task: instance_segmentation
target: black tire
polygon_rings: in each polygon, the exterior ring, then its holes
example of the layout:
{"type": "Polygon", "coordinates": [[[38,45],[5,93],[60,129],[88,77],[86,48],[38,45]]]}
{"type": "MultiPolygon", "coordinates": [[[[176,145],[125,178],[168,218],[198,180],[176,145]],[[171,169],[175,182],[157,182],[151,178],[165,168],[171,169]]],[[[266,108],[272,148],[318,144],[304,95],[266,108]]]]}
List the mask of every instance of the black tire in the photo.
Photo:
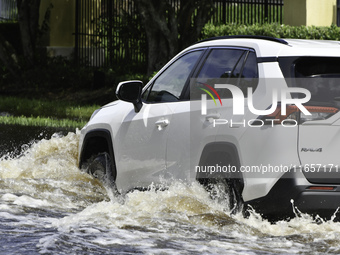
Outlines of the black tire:
{"type": "Polygon", "coordinates": [[[231,214],[235,214],[241,212],[243,213],[243,208],[244,202],[242,196],[242,189],[243,185],[240,179],[219,179],[208,178],[204,179],[200,179],[198,180],[206,189],[210,194],[211,198],[222,202],[224,201],[228,201],[227,205],[229,210],[231,214]]]}
{"type": "Polygon", "coordinates": [[[109,154],[105,152],[92,157],[83,165],[82,169],[89,174],[93,176],[99,180],[106,186],[109,188],[112,188],[115,192],[116,190],[115,179],[115,168],[112,160],[109,154]]]}
{"type": "Polygon", "coordinates": [[[243,183],[242,183],[240,179],[235,179],[237,178],[233,179],[226,180],[227,184],[228,191],[229,197],[229,203],[230,209],[232,214],[235,214],[241,212],[243,213],[244,206],[244,202],[242,196],[243,183]]]}
{"type": "Polygon", "coordinates": [[[213,199],[223,200],[223,199],[228,201],[228,208],[232,214],[242,212],[244,216],[244,202],[242,197],[242,193],[244,185],[242,175],[237,169],[239,169],[239,162],[237,154],[231,149],[227,150],[223,145],[214,144],[205,151],[210,152],[211,153],[203,153],[200,161],[199,166],[206,166],[204,167],[214,166],[218,165],[222,167],[225,166],[229,169],[236,169],[236,171],[224,172],[215,172],[211,173],[207,172],[201,172],[197,174],[197,180],[210,192],[213,199]],[[217,194],[223,197],[215,196],[217,194]],[[217,188],[217,192],[213,189],[217,188]]]}

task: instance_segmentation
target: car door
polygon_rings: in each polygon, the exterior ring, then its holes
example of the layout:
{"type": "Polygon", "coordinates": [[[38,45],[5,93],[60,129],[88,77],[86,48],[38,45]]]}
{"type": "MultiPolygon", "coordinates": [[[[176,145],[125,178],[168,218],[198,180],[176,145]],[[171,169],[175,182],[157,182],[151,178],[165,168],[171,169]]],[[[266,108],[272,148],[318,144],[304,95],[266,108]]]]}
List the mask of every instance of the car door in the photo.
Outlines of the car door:
{"type": "MultiPolygon", "coordinates": [[[[172,122],[177,124],[170,127],[169,134],[167,154],[167,166],[176,178],[185,179],[196,179],[196,172],[202,151],[207,144],[215,142],[219,127],[214,125],[213,121],[222,118],[230,118],[232,114],[232,99],[229,94],[219,93],[223,102],[223,107],[211,88],[217,83],[237,82],[238,77],[245,73],[245,64],[250,58],[254,57],[256,66],[256,59],[255,54],[250,57],[249,49],[244,49],[232,47],[220,47],[208,49],[195,73],[191,79],[189,93],[188,97],[190,100],[177,104],[173,111],[172,122]],[[206,113],[202,114],[202,95],[207,95],[206,106],[206,113]],[[209,96],[211,94],[214,98],[209,96]]],[[[254,73],[250,74],[252,78],[257,78],[257,67],[254,73]]],[[[231,130],[237,132],[238,128],[231,130]]],[[[222,139],[228,139],[227,136],[222,139]]]]}
{"type": "Polygon", "coordinates": [[[183,90],[196,63],[204,50],[195,50],[182,55],[172,62],[159,74],[154,78],[144,91],[142,96],[143,100],[143,105],[140,111],[136,113],[131,105],[127,115],[123,120],[115,142],[119,145],[117,164],[117,182],[120,186],[132,188],[139,187],[146,187],[152,183],[156,183],[160,181],[160,176],[165,175],[166,169],[166,147],[169,127],[172,126],[173,105],[178,104],[181,100],[183,90]]]}

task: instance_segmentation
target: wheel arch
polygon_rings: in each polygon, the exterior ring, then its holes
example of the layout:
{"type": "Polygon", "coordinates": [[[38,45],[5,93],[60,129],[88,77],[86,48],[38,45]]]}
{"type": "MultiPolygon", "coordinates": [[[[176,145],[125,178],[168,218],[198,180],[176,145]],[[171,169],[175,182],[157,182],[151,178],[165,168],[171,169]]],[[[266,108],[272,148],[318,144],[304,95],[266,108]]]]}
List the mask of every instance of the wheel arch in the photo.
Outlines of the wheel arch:
{"type": "Polygon", "coordinates": [[[111,135],[109,131],[105,129],[96,129],[89,131],[85,136],[83,142],[79,159],[79,167],[81,168],[82,166],[91,156],[96,155],[103,152],[107,152],[110,156],[112,161],[114,171],[113,175],[114,181],[116,178],[116,167],[113,147],[112,143],[112,139],[111,135]]]}
{"type": "MultiPolygon", "coordinates": [[[[231,166],[235,166],[238,172],[233,174],[233,178],[238,178],[243,182],[243,174],[239,171],[241,166],[240,161],[239,154],[237,148],[233,143],[227,142],[214,142],[206,145],[202,151],[199,163],[199,166],[206,166],[214,164],[213,166],[220,165],[226,165],[230,164],[231,166]]],[[[202,174],[198,171],[196,178],[200,183],[200,179],[209,178],[206,173],[202,174]]]]}

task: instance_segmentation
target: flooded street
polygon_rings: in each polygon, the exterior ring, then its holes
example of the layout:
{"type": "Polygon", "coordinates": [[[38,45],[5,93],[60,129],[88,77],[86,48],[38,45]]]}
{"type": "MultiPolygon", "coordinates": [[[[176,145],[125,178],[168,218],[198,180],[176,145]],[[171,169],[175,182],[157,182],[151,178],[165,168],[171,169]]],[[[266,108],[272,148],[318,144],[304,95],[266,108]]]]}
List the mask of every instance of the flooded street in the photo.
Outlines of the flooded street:
{"type": "Polygon", "coordinates": [[[303,215],[288,222],[284,221],[271,224],[252,211],[249,219],[244,219],[241,215],[231,216],[224,203],[211,200],[209,194],[197,183],[188,184],[177,181],[172,183],[165,191],[157,191],[151,188],[144,192],[137,191],[116,198],[94,178],[80,171],[77,166],[78,144],[78,133],[63,131],[52,135],[56,130],[40,130],[36,128],[0,126],[1,141],[0,164],[0,254],[217,254],[340,254],[340,224],[331,221],[317,224],[307,215],[303,215]]]}

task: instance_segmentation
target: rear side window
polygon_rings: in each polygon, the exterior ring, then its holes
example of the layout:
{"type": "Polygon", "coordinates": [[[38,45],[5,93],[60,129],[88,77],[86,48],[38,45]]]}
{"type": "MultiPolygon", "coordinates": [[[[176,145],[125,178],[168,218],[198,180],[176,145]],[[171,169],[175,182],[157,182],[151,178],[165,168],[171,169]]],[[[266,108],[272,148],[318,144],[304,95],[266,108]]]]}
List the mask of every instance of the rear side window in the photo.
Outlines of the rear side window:
{"type": "Polygon", "coordinates": [[[244,60],[245,52],[244,50],[228,49],[216,49],[211,51],[204,64],[197,78],[207,78],[205,79],[214,78],[235,78],[239,77],[242,66],[244,60]]]}
{"type": "Polygon", "coordinates": [[[247,89],[248,87],[252,87],[254,92],[257,86],[258,82],[258,74],[257,63],[256,54],[253,52],[249,51],[240,77],[241,78],[238,85],[242,90],[245,96],[246,94],[247,96],[247,89]]]}
{"type": "MultiPolygon", "coordinates": [[[[252,87],[254,91],[256,89],[258,81],[258,72],[256,54],[252,51],[241,49],[217,48],[219,49],[212,49],[206,58],[201,68],[196,77],[197,81],[191,85],[191,98],[195,99],[199,98],[199,92],[195,97],[195,91],[200,91],[194,87],[198,87],[202,84],[206,84],[212,87],[216,84],[232,84],[238,86],[243,92],[246,97],[247,93],[247,88],[252,87]]],[[[231,98],[232,96],[231,91],[224,89],[216,89],[221,97],[222,98],[231,98]]]]}

